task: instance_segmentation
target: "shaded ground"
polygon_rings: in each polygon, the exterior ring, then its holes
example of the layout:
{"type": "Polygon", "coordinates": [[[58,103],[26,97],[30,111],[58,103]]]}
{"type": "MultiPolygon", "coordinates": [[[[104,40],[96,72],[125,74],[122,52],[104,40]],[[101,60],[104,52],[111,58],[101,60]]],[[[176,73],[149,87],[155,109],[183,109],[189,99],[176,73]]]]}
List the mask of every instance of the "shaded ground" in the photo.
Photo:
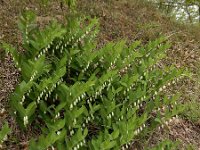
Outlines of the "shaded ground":
{"type": "Polygon", "coordinates": [[[200,125],[195,125],[192,123],[182,119],[176,119],[175,121],[169,124],[169,126],[165,127],[163,128],[165,129],[155,131],[155,132],[151,137],[149,140],[151,141],[151,144],[157,144],[155,143],[161,139],[161,138],[166,139],[170,139],[174,141],[180,140],[179,141],[182,143],[181,146],[182,149],[186,149],[186,147],[193,146],[194,149],[199,149],[199,141],[200,125]]]}
{"type": "MultiPolygon", "coordinates": [[[[141,0],[123,0],[119,1],[115,0],[80,0],[78,6],[81,11],[82,12],[89,15],[96,16],[100,19],[101,31],[99,37],[100,45],[112,40],[116,40],[121,38],[125,38],[129,40],[129,42],[136,40],[141,40],[145,43],[156,38],[162,34],[169,36],[172,46],[168,53],[168,59],[163,63],[170,64],[174,64],[178,67],[186,66],[195,74],[194,79],[197,77],[198,66],[198,62],[200,62],[200,54],[199,56],[200,48],[200,31],[195,27],[191,28],[177,23],[159,12],[150,5],[145,3],[141,0]]],[[[49,18],[57,16],[60,19],[63,13],[58,3],[53,3],[50,8],[45,9],[36,3],[37,0],[30,0],[28,2],[17,0],[0,0],[0,42],[3,40],[18,46],[20,50],[20,34],[17,28],[17,17],[23,9],[27,8],[36,10],[39,16],[38,21],[41,22],[48,22],[49,18]]],[[[9,115],[8,96],[15,86],[18,78],[18,74],[14,67],[10,58],[6,56],[6,59],[0,59],[0,109],[5,108],[6,110],[5,114],[0,114],[0,125],[1,127],[3,122],[8,121],[10,126],[12,127],[13,132],[3,149],[26,149],[26,146],[31,137],[37,135],[36,130],[30,128],[27,132],[20,131],[13,118],[9,115]]],[[[182,149],[185,149],[187,144],[195,145],[197,149],[200,148],[200,124],[181,119],[166,127],[160,131],[157,131],[151,135],[148,141],[148,145],[152,145],[165,138],[169,138],[173,140],[178,140],[182,141],[182,149]]],[[[187,80],[180,83],[173,89],[180,89],[184,94],[181,100],[185,102],[194,99],[198,102],[200,102],[199,91],[196,80],[192,81],[187,80]]],[[[2,58],[4,57],[2,49],[0,52],[2,58]]],[[[134,145],[132,149],[135,149],[134,145]]]]}

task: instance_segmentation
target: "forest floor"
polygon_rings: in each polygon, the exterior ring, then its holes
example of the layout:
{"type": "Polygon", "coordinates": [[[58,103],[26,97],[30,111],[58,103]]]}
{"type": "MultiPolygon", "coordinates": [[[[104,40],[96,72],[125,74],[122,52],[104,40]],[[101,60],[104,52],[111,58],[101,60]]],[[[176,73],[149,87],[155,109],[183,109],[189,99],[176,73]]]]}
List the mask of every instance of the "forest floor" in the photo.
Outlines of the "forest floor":
{"type": "MultiPolygon", "coordinates": [[[[163,128],[152,133],[143,141],[140,139],[136,140],[131,149],[144,149],[144,142],[147,146],[151,146],[163,139],[170,139],[174,141],[179,140],[181,144],[180,149],[187,149],[189,145],[195,149],[200,149],[200,89],[197,83],[199,79],[199,69],[198,62],[200,62],[200,31],[198,27],[187,25],[182,25],[155,9],[152,5],[142,1],[143,0],[123,0],[119,1],[115,0],[80,0],[78,4],[78,9],[80,12],[90,16],[99,18],[101,31],[98,39],[100,46],[110,41],[126,38],[130,43],[136,40],[140,40],[144,43],[157,38],[161,35],[169,36],[169,40],[172,45],[168,52],[168,57],[164,63],[168,64],[173,64],[177,67],[186,67],[194,73],[193,80],[184,80],[172,89],[182,91],[183,95],[181,101],[186,104],[187,109],[173,122],[163,128]]],[[[15,150],[20,149],[27,149],[27,145],[30,138],[37,136],[38,134],[34,127],[30,127],[27,131],[21,131],[14,119],[9,113],[8,97],[15,87],[18,81],[18,73],[14,66],[10,57],[4,55],[4,51],[0,48],[0,110],[5,109],[5,112],[0,114],[0,128],[4,122],[8,121],[9,125],[12,129],[12,133],[9,137],[4,146],[3,149],[11,149],[15,150]]],[[[47,23],[51,18],[56,17],[61,20],[64,13],[65,15],[66,8],[60,9],[60,5],[54,1],[47,9],[43,9],[35,0],[24,1],[18,0],[0,0],[0,42],[5,41],[11,43],[21,49],[20,45],[21,39],[20,33],[17,27],[17,19],[21,12],[26,9],[31,9],[38,12],[38,22],[42,24],[47,23]]]]}

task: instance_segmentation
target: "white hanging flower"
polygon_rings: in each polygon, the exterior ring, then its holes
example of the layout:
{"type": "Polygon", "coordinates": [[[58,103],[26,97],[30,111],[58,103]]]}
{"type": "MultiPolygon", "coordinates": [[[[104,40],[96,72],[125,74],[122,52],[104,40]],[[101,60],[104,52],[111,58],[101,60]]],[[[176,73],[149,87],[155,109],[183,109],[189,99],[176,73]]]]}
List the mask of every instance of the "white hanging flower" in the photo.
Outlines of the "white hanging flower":
{"type": "Polygon", "coordinates": [[[72,131],[74,130],[70,131],[70,135],[72,136],[74,132],[72,131]]]}
{"type": "Polygon", "coordinates": [[[26,116],[22,119],[24,120],[24,125],[26,126],[28,123],[28,116],[26,116]]]}
{"type": "Polygon", "coordinates": [[[59,131],[58,130],[56,134],[59,135],[60,135],[61,132],[59,131]]]}
{"type": "Polygon", "coordinates": [[[70,108],[71,109],[73,109],[73,105],[71,103],[70,108]]]}
{"type": "Polygon", "coordinates": [[[137,102],[139,105],[140,101],[139,98],[137,102]]]}
{"type": "Polygon", "coordinates": [[[88,121],[92,120],[90,119],[92,118],[88,117],[88,121]]]}
{"type": "Polygon", "coordinates": [[[144,130],[143,129],[142,125],[140,128],[140,131],[144,130]]]}
{"type": "Polygon", "coordinates": [[[74,124],[76,124],[76,119],[74,119],[74,124]]]}
{"type": "Polygon", "coordinates": [[[53,146],[51,146],[52,150],[55,150],[53,146]]]}
{"type": "Polygon", "coordinates": [[[37,100],[38,104],[40,100],[40,97],[38,97],[37,100]]]}
{"type": "Polygon", "coordinates": [[[137,131],[138,130],[134,131],[134,134],[137,135],[137,131]]]}

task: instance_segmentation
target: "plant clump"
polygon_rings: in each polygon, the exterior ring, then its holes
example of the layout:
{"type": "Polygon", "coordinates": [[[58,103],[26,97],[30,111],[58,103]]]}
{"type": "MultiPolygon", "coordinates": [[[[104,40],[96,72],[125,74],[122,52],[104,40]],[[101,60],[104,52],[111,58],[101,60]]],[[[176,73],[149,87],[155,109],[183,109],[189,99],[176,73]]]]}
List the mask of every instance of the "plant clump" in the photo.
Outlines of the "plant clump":
{"type": "Polygon", "coordinates": [[[183,69],[178,69],[172,66],[159,67],[159,61],[166,57],[165,52],[170,46],[166,38],[162,37],[143,46],[140,41],[136,41],[127,46],[125,39],[118,42],[109,42],[98,50],[95,38],[99,30],[98,19],[69,17],[67,25],[60,24],[55,21],[52,22],[42,30],[36,25],[34,13],[29,11],[20,16],[19,27],[22,33],[23,39],[22,45],[25,51],[21,54],[12,46],[6,43],[2,44],[4,49],[12,56],[13,60],[21,75],[19,83],[10,98],[10,104],[17,121],[23,129],[30,125],[37,119],[43,126],[41,127],[42,133],[38,139],[33,139],[29,144],[29,149],[40,150],[50,148],[75,150],[80,149],[127,149],[131,144],[135,137],[142,133],[147,133],[157,127],[163,127],[164,124],[168,124],[183,109],[181,104],[177,105],[177,101],[180,95],[176,94],[169,97],[165,95],[165,90],[185,76],[190,74],[183,69]]]}

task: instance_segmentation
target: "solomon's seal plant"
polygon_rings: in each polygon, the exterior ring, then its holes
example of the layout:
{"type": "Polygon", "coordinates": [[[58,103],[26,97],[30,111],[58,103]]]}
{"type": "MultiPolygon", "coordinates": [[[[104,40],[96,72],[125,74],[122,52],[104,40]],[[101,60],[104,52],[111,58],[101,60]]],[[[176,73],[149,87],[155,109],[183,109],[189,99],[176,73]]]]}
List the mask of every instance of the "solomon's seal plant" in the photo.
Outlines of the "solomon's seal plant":
{"type": "Polygon", "coordinates": [[[9,127],[7,121],[2,127],[0,130],[0,149],[4,148],[3,147],[2,145],[4,141],[6,141],[8,137],[8,134],[10,134],[11,130],[9,127]]]}
{"type": "Polygon", "coordinates": [[[182,107],[175,104],[180,95],[175,94],[170,96],[165,96],[165,90],[189,73],[182,69],[178,69],[172,66],[165,66],[159,67],[158,62],[165,57],[165,51],[171,46],[167,43],[165,38],[159,38],[143,46],[138,40],[129,45],[124,40],[117,42],[110,42],[98,49],[95,39],[98,32],[98,20],[89,18],[69,18],[67,25],[62,25],[54,21],[43,29],[39,29],[35,22],[35,15],[31,12],[27,12],[20,17],[19,27],[22,32],[23,38],[22,45],[24,49],[24,53],[20,53],[12,46],[3,42],[4,49],[12,56],[13,60],[21,75],[20,82],[17,86],[10,99],[10,103],[12,107],[13,113],[21,127],[25,128],[32,124],[33,120],[38,120],[43,126],[41,127],[42,133],[39,138],[30,142],[29,148],[35,150],[40,150],[52,147],[61,150],[94,149],[92,150],[109,149],[126,149],[141,132],[146,133],[156,127],[161,127],[171,121],[174,116],[178,114],[182,107]]]}

